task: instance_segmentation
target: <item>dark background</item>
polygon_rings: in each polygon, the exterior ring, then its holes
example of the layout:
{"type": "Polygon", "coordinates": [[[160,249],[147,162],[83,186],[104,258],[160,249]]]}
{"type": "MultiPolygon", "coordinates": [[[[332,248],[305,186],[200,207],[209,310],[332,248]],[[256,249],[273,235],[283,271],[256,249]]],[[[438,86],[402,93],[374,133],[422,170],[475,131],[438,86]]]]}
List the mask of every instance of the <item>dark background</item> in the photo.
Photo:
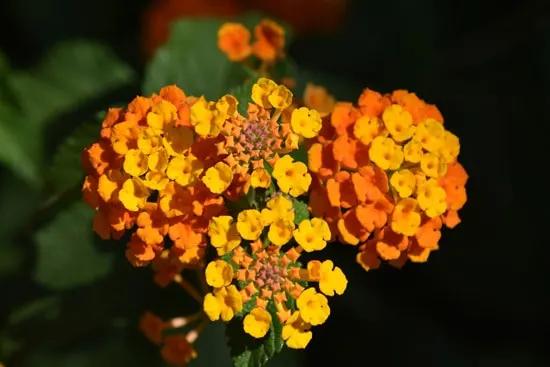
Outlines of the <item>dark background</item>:
{"type": "MultiPolygon", "coordinates": [[[[547,191],[546,166],[534,162],[547,154],[546,145],[538,143],[549,120],[550,11],[547,1],[525,1],[513,3],[447,0],[396,0],[389,2],[352,0],[348,17],[340,31],[332,35],[296,39],[289,49],[301,67],[353,81],[359,90],[364,86],[383,92],[407,88],[441,109],[448,128],[461,138],[462,151],[459,159],[469,173],[468,202],[461,214],[463,221],[456,229],[445,231],[438,252],[433,254],[427,264],[408,264],[402,271],[388,268],[366,273],[354,263],[356,248],[343,247],[330,250],[351,281],[346,294],[331,304],[333,315],[324,327],[317,328],[308,350],[290,358],[302,365],[332,364],[386,366],[549,366],[550,360],[543,357],[547,345],[549,302],[544,298],[548,281],[548,238],[537,239],[546,229],[540,207],[547,191]]],[[[69,316],[65,332],[42,327],[27,332],[37,334],[33,340],[52,339],[56,341],[16,360],[12,366],[86,366],[91,359],[101,366],[158,365],[157,350],[136,333],[109,330],[100,320],[102,314],[136,317],[158,299],[168,310],[173,303],[168,294],[149,283],[150,273],[123,267],[118,281],[102,285],[110,289],[96,298],[97,287],[73,293],[64,308],[70,314],[71,304],[96,303],[94,314],[69,316]],[[118,349],[139,355],[137,362],[117,355],[118,349]]],[[[144,0],[48,0],[5,0],[0,3],[0,47],[16,68],[31,67],[54,43],[76,37],[95,39],[107,43],[126,61],[141,71],[140,34],[141,14],[148,2],[144,0]]],[[[11,302],[28,299],[34,291],[23,279],[9,283],[11,302]]],[[[124,101],[141,92],[139,85],[117,92],[124,101]]]]}

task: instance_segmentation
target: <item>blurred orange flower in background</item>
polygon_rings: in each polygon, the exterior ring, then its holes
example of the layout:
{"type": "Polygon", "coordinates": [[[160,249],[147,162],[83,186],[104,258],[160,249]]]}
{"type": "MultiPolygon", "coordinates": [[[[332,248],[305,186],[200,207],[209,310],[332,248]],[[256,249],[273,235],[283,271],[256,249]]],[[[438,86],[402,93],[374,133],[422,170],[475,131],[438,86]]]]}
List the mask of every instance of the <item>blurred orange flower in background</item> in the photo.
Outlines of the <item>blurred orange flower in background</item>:
{"type": "Polygon", "coordinates": [[[230,17],[249,11],[261,11],[290,24],[296,34],[301,35],[316,33],[325,33],[333,31],[340,25],[345,15],[347,0],[217,0],[155,0],[145,13],[143,28],[143,47],[147,56],[151,56],[169,37],[170,23],[178,18],[187,17],[199,18],[204,17],[230,17]]]}

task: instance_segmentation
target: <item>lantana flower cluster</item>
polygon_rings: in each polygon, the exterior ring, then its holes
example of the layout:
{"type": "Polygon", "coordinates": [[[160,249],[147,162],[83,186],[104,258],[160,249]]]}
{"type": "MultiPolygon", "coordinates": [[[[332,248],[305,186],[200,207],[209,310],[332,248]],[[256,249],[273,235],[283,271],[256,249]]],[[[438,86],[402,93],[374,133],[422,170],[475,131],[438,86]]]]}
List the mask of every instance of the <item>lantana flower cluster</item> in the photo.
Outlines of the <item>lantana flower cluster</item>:
{"type": "MultiPolygon", "coordinates": [[[[288,347],[298,349],[306,347],[312,337],[311,327],[325,322],[330,314],[327,296],[343,293],[348,282],[342,271],[329,260],[322,262],[315,260],[309,261],[305,269],[298,260],[302,252],[322,251],[331,237],[328,225],[323,219],[315,218],[298,221],[292,209],[292,195],[287,196],[281,192],[276,192],[262,205],[263,209],[246,209],[238,213],[237,217],[225,216],[214,218],[209,231],[211,242],[220,258],[209,263],[206,269],[206,282],[214,289],[204,297],[204,311],[212,321],[222,320],[227,322],[236,317],[243,317],[243,330],[254,338],[262,338],[276,325],[282,325],[282,337],[288,347]],[[312,282],[318,282],[320,292],[315,288],[307,285],[312,282]]],[[[280,169],[296,169],[297,165],[285,156],[276,163],[274,174],[280,169]]]]}
{"type": "Polygon", "coordinates": [[[290,88],[294,88],[295,80],[284,75],[275,76],[275,68],[277,64],[285,59],[286,33],[284,28],[276,22],[268,18],[264,18],[257,24],[253,27],[253,40],[251,31],[243,23],[233,22],[224,23],[218,30],[218,38],[217,42],[219,50],[226,56],[229,61],[237,63],[247,74],[262,77],[273,79],[281,83],[290,88]]]}
{"type": "MultiPolygon", "coordinates": [[[[137,97],[125,108],[113,108],[108,111],[101,128],[100,140],[90,145],[83,153],[83,161],[87,174],[83,187],[84,198],[89,205],[97,211],[94,218],[94,230],[104,239],[120,239],[126,232],[130,233],[126,256],[134,266],[144,266],[162,254],[168,240],[172,244],[169,248],[170,257],[175,259],[184,266],[192,267],[197,266],[203,261],[205,253],[205,239],[210,219],[227,211],[223,197],[209,189],[202,178],[216,162],[214,140],[196,134],[195,129],[204,134],[204,127],[191,118],[191,107],[203,105],[204,99],[187,98],[183,91],[174,86],[167,86],[151,98],[137,97]]],[[[222,122],[228,116],[235,101],[225,96],[212,108],[212,120],[222,122]]]]}
{"type": "Polygon", "coordinates": [[[251,42],[251,32],[244,24],[234,22],[223,24],[218,33],[218,47],[227,56],[230,61],[237,62],[248,62],[252,56],[265,63],[272,64],[284,58],[285,38],[285,32],[282,26],[270,19],[264,19],[253,28],[254,42],[251,42]]]}
{"type": "Polygon", "coordinates": [[[145,13],[142,26],[143,34],[143,46],[148,56],[152,56],[157,49],[165,43],[169,36],[170,26],[174,20],[182,18],[225,17],[231,17],[242,15],[251,10],[265,12],[288,22],[296,33],[302,35],[315,34],[320,32],[327,33],[334,31],[343,21],[347,8],[348,0],[333,0],[329,1],[307,0],[296,1],[292,0],[212,0],[192,1],[170,0],[159,0],[151,2],[145,13]]]}
{"type": "Polygon", "coordinates": [[[285,36],[283,27],[267,18],[254,27],[254,43],[249,30],[242,23],[224,23],[218,33],[218,47],[229,59],[240,64],[256,77],[245,102],[230,93],[216,100],[189,96],[176,86],[167,86],[151,97],[138,96],[123,108],[109,108],[102,125],[99,139],[84,150],[82,158],[87,175],[82,188],[85,201],[96,211],[92,227],[101,238],[126,242],[126,257],[133,266],[153,266],[155,282],[162,287],[177,283],[199,304],[198,312],[166,321],[148,311],[139,322],[146,337],[159,346],[166,363],[183,367],[198,355],[193,345],[208,323],[220,321],[235,324],[251,339],[262,341],[276,339],[292,349],[304,349],[312,338],[312,327],[323,324],[331,314],[327,298],[345,293],[348,280],[332,260],[300,262],[302,254],[321,251],[332,241],[358,247],[357,262],[366,270],[377,269],[384,260],[399,268],[408,261],[425,262],[432,251],[438,250],[442,227],[454,228],[461,221],[458,213],[466,201],[467,173],[457,160],[460,150],[459,138],[444,127],[444,120],[437,107],[402,89],[384,95],[366,88],[355,103],[337,101],[324,87],[308,83],[301,100],[292,95],[293,82],[287,78],[278,83],[268,77],[284,56],[285,36]]]}
{"type": "MultiPolygon", "coordinates": [[[[175,86],[166,87],[150,98],[137,97],[127,107],[109,110],[102,125],[100,139],[84,150],[83,159],[87,174],[83,187],[84,199],[95,210],[94,229],[103,239],[128,237],[126,256],[133,266],[143,266],[152,262],[156,282],[162,286],[177,282],[203,306],[202,319],[229,321],[239,318],[244,332],[259,340],[276,329],[289,348],[305,348],[312,336],[311,328],[326,321],[330,313],[327,296],[344,293],[347,283],[346,275],[330,261],[311,260],[304,266],[298,261],[302,253],[322,250],[333,236],[326,220],[295,212],[296,203],[307,196],[313,179],[305,163],[295,160],[290,153],[297,149],[301,140],[314,138],[322,127],[322,118],[317,111],[304,107],[293,109],[288,122],[279,121],[283,112],[291,106],[294,97],[288,88],[262,77],[252,86],[246,117],[238,113],[238,99],[228,94],[215,101],[186,96],[184,92],[175,86]],[[181,275],[184,269],[196,269],[202,282],[202,293],[181,275]]],[[[184,335],[162,338],[158,331],[187,326],[196,316],[166,323],[149,313],[142,323],[142,328],[151,340],[163,345],[163,355],[177,348],[183,355],[166,359],[190,360],[196,354],[191,345],[198,333],[196,328],[184,335]]]]}
{"type": "Polygon", "coordinates": [[[443,225],[453,229],[460,221],[458,212],[466,202],[465,186],[468,176],[457,160],[460,149],[459,138],[444,127],[444,119],[437,108],[423,101],[414,94],[403,90],[384,95],[366,88],[355,104],[338,101],[330,115],[323,119],[323,127],[318,136],[310,141],[308,152],[308,167],[313,179],[309,202],[314,215],[324,218],[329,224],[334,240],[359,247],[357,261],[367,270],[377,268],[383,259],[398,267],[408,260],[425,263],[431,251],[437,251],[443,225]]]}

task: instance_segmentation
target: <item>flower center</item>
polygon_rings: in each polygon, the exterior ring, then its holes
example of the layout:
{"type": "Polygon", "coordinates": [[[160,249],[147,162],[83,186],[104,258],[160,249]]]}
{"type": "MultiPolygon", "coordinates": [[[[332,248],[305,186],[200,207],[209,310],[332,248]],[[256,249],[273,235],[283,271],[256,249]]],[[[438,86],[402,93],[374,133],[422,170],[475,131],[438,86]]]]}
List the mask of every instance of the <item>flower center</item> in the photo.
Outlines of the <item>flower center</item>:
{"type": "Polygon", "coordinates": [[[245,149],[250,153],[256,150],[268,150],[272,148],[273,139],[269,130],[269,125],[266,120],[254,121],[248,121],[245,122],[240,141],[245,149]]]}
{"type": "Polygon", "coordinates": [[[254,267],[256,268],[256,278],[254,282],[258,289],[267,289],[275,292],[285,288],[288,278],[288,267],[282,264],[277,256],[273,255],[257,261],[254,267]]]}

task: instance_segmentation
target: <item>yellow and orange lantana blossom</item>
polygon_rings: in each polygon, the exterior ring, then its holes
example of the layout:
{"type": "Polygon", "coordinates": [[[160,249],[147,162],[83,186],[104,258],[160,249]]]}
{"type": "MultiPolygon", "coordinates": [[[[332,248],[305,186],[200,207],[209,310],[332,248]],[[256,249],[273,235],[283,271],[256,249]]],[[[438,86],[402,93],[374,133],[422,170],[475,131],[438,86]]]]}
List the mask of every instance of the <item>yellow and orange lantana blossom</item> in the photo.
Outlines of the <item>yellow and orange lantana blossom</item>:
{"type": "MultiPolygon", "coordinates": [[[[205,267],[205,280],[213,290],[204,296],[203,307],[210,320],[227,322],[237,317],[242,320],[243,330],[254,338],[263,338],[277,326],[288,348],[305,348],[312,336],[311,328],[326,321],[330,313],[327,297],[343,293],[348,283],[344,273],[330,261],[310,260],[305,268],[298,261],[302,253],[323,250],[331,236],[327,222],[322,219],[299,216],[294,211],[296,199],[307,195],[312,179],[305,163],[295,161],[289,153],[297,149],[300,141],[315,137],[322,127],[321,116],[317,111],[304,107],[293,111],[288,122],[279,121],[280,115],[292,105],[293,95],[286,87],[261,77],[252,87],[251,98],[254,103],[249,104],[247,117],[236,113],[220,126],[220,141],[217,152],[221,160],[205,174],[203,180],[212,191],[224,194],[232,201],[252,192],[255,199],[250,205],[238,211],[214,217],[210,222],[208,237],[218,256],[205,267]],[[318,282],[318,288],[310,287],[310,282],[318,282]]],[[[202,118],[197,109],[197,120],[202,118]]]]}
{"type": "Polygon", "coordinates": [[[442,225],[453,229],[460,221],[458,212],[466,202],[465,186],[468,176],[461,164],[457,160],[460,148],[459,139],[444,127],[443,117],[435,106],[426,103],[414,94],[403,90],[398,90],[387,96],[366,88],[358,100],[357,105],[345,102],[337,102],[331,113],[323,119],[323,128],[316,138],[309,141],[308,154],[308,167],[313,179],[309,202],[313,215],[323,218],[329,223],[334,240],[359,247],[357,261],[367,270],[377,268],[383,259],[400,268],[407,260],[415,262],[425,262],[431,252],[438,249],[442,225]]]}
{"type": "Polygon", "coordinates": [[[343,272],[330,261],[310,260],[305,267],[298,261],[302,253],[322,250],[333,236],[325,219],[295,214],[294,208],[298,198],[306,198],[313,180],[305,163],[294,160],[290,153],[296,150],[302,140],[315,138],[323,126],[321,114],[306,107],[294,108],[285,122],[281,116],[292,106],[293,96],[289,88],[261,77],[252,88],[246,115],[241,115],[237,110],[238,100],[228,94],[215,101],[187,96],[176,86],[168,86],[149,98],[137,97],[125,108],[109,109],[102,125],[100,139],[84,150],[83,159],[87,174],[82,190],[87,203],[95,210],[94,229],[103,239],[119,239],[128,232],[126,255],[133,266],[153,265],[156,281],[161,287],[176,281],[203,305],[203,312],[165,322],[149,312],[143,318],[140,326],[149,339],[162,346],[162,355],[169,363],[183,365],[196,356],[192,344],[207,321],[241,319],[244,331],[255,338],[262,338],[276,327],[289,348],[304,348],[312,338],[311,327],[325,322],[330,313],[327,296],[343,294],[348,282],[343,272]],[[202,295],[180,273],[185,269],[197,269],[204,281],[202,295]],[[164,333],[168,329],[191,325],[196,321],[199,325],[185,334],[164,333]],[[206,257],[209,247],[214,256],[206,257]],[[309,286],[313,282],[317,282],[318,288],[309,286]]]}
{"type": "MultiPolygon", "coordinates": [[[[82,189],[87,203],[97,212],[94,218],[94,230],[104,239],[119,239],[129,230],[131,234],[126,253],[129,261],[136,266],[146,265],[162,254],[168,238],[173,245],[169,249],[169,256],[180,264],[191,267],[196,266],[203,261],[206,243],[206,235],[210,219],[227,211],[222,196],[209,190],[200,179],[208,169],[215,164],[215,141],[197,136],[190,117],[191,108],[196,103],[196,98],[187,98],[183,91],[174,86],[168,86],[152,97],[136,97],[126,108],[110,108],[102,124],[100,139],[89,146],[83,153],[83,160],[87,175],[82,189]]],[[[217,118],[226,118],[223,114],[230,111],[218,111],[217,118]]]]}
{"type": "MultiPolygon", "coordinates": [[[[165,320],[148,311],[139,322],[142,332],[159,347],[165,362],[182,367],[197,356],[193,344],[209,321],[236,322],[253,338],[276,337],[289,348],[304,349],[312,339],[312,327],[323,324],[330,316],[329,297],[343,294],[348,284],[345,274],[330,260],[300,262],[302,254],[323,250],[330,241],[358,246],[357,262],[366,270],[378,268],[383,260],[399,268],[407,261],[424,262],[439,245],[442,226],[453,228],[460,222],[458,212],[466,202],[467,173],[457,160],[460,149],[459,139],[444,127],[443,117],[435,106],[402,89],[386,95],[365,88],[357,103],[337,102],[322,86],[307,84],[302,100],[294,98],[288,80],[279,84],[269,78],[259,77],[251,87],[248,106],[239,106],[237,98],[229,93],[214,101],[188,96],[176,86],[167,86],[151,97],[137,97],[123,108],[111,108],[104,118],[99,139],[84,150],[82,158],[87,175],[82,189],[85,200],[96,212],[93,224],[95,232],[104,239],[127,239],[126,256],[133,266],[153,265],[155,283],[161,286],[177,283],[201,305],[197,313],[165,320]],[[200,282],[200,292],[184,275],[183,270],[195,270],[200,282]],[[297,160],[299,148],[307,152],[307,159],[297,160]]],[[[258,69],[250,71],[260,76],[269,75],[284,56],[285,33],[275,21],[262,20],[254,29],[254,42],[249,30],[239,23],[224,23],[218,33],[218,47],[232,61],[258,69]]]]}
{"type": "Polygon", "coordinates": [[[251,43],[251,34],[250,30],[240,23],[226,23],[221,26],[218,32],[218,48],[227,56],[230,61],[239,62],[247,60],[252,55],[263,62],[269,63],[273,63],[284,58],[285,38],[285,31],[281,26],[272,20],[268,19],[263,19],[260,23],[255,26],[253,32],[255,41],[251,43]]]}
{"type": "Polygon", "coordinates": [[[186,0],[153,0],[144,14],[143,23],[143,45],[148,57],[152,56],[168,39],[171,25],[175,20],[183,18],[191,18],[195,19],[221,17],[225,18],[239,16],[251,11],[260,11],[271,15],[284,21],[292,27],[293,31],[300,35],[325,33],[330,33],[337,29],[342,22],[347,11],[348,0],[303,0],[299,1],[291,0],[204,0],[200,1],[186,0]]]}

